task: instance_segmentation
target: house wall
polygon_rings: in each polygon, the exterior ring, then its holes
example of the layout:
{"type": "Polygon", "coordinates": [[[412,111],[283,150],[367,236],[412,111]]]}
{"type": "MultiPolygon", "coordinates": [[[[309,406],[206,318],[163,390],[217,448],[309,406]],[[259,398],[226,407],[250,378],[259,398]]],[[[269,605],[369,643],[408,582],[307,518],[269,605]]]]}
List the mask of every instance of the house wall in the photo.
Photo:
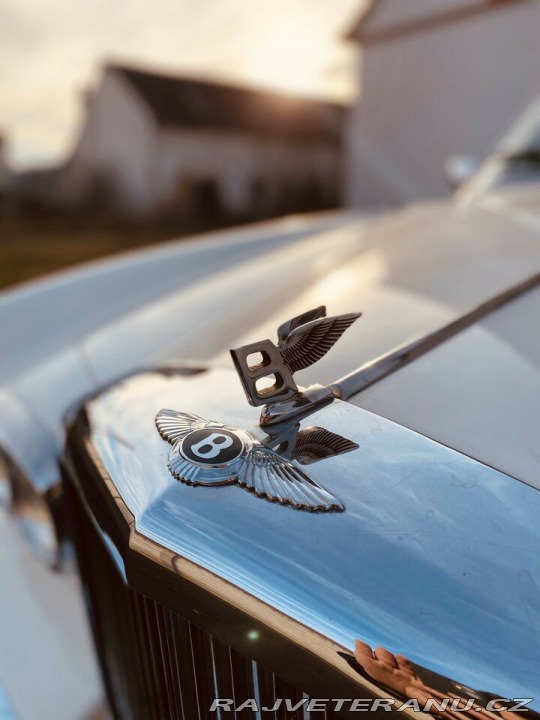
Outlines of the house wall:
{"type": "Polygon", "coordinates": [[[71,160],[62,171],[53,192],[66,204],[93,202],[99,207],[110,205],[141,214],[170,210],[202,215],[222,212],[237,215],[267,216],[275,213],[337,205],[342,197],[342,171],[338,145],[327,142],[288,141],[233,132],[223,132],[197,128],[165,128],[158,126],[150,109],[119,71],[108,68],[96,92],[88,98],[86,117],[77,148],[71,160]]]}
{"type": "MultiPolygon", "coordinates": [[[[493,145],[540,88],[540,55],[538,37],[540,22],[540,1],[506,3],[500,8],[440,27],[364,47],[361,62],[361,97],[350,114],[346,132],[347,163],[346,195],[347,205],[358,206],[403,203],[422,197],[442,196],[451,190],[443,174],[445,159],[452,154],[466,153],[483,159],[493,145]]],[[[386,7],[393,3],[400,6],[401,20],[405,4],[400,0],[381,0],[386,7]]],[[[415,19],[419,4],[416,0],[410,4],[415,19]]],[[[462,8],[464,2],[460,0],[455,5],[462,8]]]]}
{"type": "Polygon", "coordinates": [[[158,143],[157,129],[151,113],[118,72],[108,68],[97,91],[88,98],[86,117],[77,148],[64,175],[62,188],[66,198],[79,199],[97,193],[96,203],[118,204],[132,211],[146,212],[154,203],[153,175],[158,143]],[[107,192],[111,197],[100,197],[107,192]]]}
{"type": "Polygon", "coordinates": [[[393,27],[400,26],[406,23],[416,22],[428,17],[453,10],[469,7],[473,4],[483,3],[487,0],[435,0],[408,0],[404,2],[393,0],[375,0],[375,7],[373,12],[369,14],[362,26],[362,34],[369,34],[386,30],[393,27]]]}
{"type": "Polygon", "coordinates": [[[4,192],[8,186],[9,178],[9,173],[7,164],[6,160],[5,147],[5,141],[4,137],[0,134],[0,197],[4,192]]]}
{"type": "Polygon", "coordinates": [[[194,200],[193,190],[210,180],[216,184],[222,209],[233,214],[257,214],[279,209],[288,194],[291,200],[311,185],[328,205],[340,197],[340,155],[337,148],[327,143],[297,143],[274,139],[258,138],[245,134],[191,129],[165,131],[161,134],[155,172],[156,202],[165,207],[194,200]]]}

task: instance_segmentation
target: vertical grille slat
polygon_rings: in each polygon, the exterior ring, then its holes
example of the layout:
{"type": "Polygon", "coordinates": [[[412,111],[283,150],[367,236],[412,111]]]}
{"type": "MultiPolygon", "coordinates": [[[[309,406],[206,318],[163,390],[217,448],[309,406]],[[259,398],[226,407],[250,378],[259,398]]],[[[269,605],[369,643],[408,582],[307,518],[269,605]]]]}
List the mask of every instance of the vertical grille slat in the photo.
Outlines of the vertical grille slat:
{"type": "MultiPolygon", "coordinates": [[[[283,707],[276,711],[209,712],[214,698],[232,698],[237,706],[249,698],[257,698],[260,707],[273,707],[276,699],[289,697],[296,703],[303,697],[302,693],[266,669],[151,598],[144,596],[128,586],[75,491],[68,487],[67,492],[72,506],[74,538],[81,577],[93,632],[112,713],[116,720],[244,720],[302,720],[310,715],[302,710],[288,711],[283,707]]],[[[318,717],[332,719],[339,717],[330,713],[317,713],[318,717]]]]}
{"type": "MultiPolygon", "coordinates": [[[[235,703],[238,707],[245,699],[254,697],[253,678],[251,662],[248,658],[231,648],[230,651],[233,688],[235,703]]],[[[257,720],[254,711],[248,708],[235,713],[238,720],[257,720]]]]}
{"type": "Polygon", "coordinates": [[[139,675],[137,679],[135,691],[137,697],[142,696],[140,701],[147,714],[148,720],[153,720],[155,709],[157,706],[154,697],[154,688],[151,681],[151,673],[148,656],[143,643],[143,630],[141,624],[141,619],[137,607],[137,596],[133,593],[127,593],[126,604],[129,610],[132,620],[133,638],[130,644],[137,659],[135,660],[139,671],[139,675]]]}
{"type": "Polygon", "coordinates": [[[145,596],[140,595],[138,598],[138,603],[143,621],[141,624],[143,636],[143,643],[144,651],[149,659],[150,670],[153,684],[155,690],[154,694],[158,718],[163,718],[169,716],[168,710],[167,689],[165,684],[160,661],[159,639],[157,633],[157,629],[152,610],[152,601],[148,600],[145,596]]]}
{"type": "Polygon", "coordinates": [[[168,711],[169,717],[178,718],[178,710],[174,690],[174,685],[172,673],[172,665],[167,642],[167,633],[163,616],[165,608],[155,603],[152,603],[152,610],[157,630],[157,635],[159,650],[160,667],[165,686],[168,711]]]}
{"type": "Polygon", "coordinates": [[[174,650],[174,638],[170,631],[169,617],[170,612],[165,608],[156,604],[155,608],[161,640],[162,660],[167,680],[166,680],[169,696],[169,700],[172,706],[171,710],[173,718],[182,718],[183,712],[182,707],[181,696],[178,684],[176,680],[178,674],[178,670],[174,650]]]}
{"type": "Polygon", "coordinates": [[[184,717],[196,720],[200,719],[198,700],[197,685],[195,676],[194,663],[189,630],[189,623],[181,618],[175,617],[175,629],[176,647],[178,656],[180,671],[179,677],[183,706],[184,717]]]}
{"type": "MultiPolygon", "coordinates": [[[[276,677],[275,688],[276,695],[278,698],[289,699],[293,707],[303,699],[303,693],[283,680],[276,677]]],[[[281,707],[277,712],[277,720],[298,720],[303,717],[303,708],[302,704],[298,710],[288,710],[284,701],[281,707]]]]}
{"type": "MultiPolygon", "coordinates": [[[[259,664],[258,663],[257,668],[258,694],[259,692],[260,707],[273,708],[275,704],[276,697],[275,690],[275,675],[259,664]]],[[[267,711],[261,710],[261,720],[277,720],[276,711],[268,710],[267,711]]]]}
{"type": "MultiPolygon", "coordinates": [[[[217,677],[218,693],[217,697],[228,699],[234,699],[234,690],[231,667],[231,658],[230,647],[213,637],[212,642],[213,657],[215,672],[217,677]]],[[[231,713],[222,713],[225,719],[231,713]]]]}
{"type": "Polygon", "coordinates": [[[176,622],[176,617],[172,612],[165,610],[165,618],[168,629],[169,644],[171,660],[172,673],[174,685],[174,692],[177,699],[177,712],[179,718],[189,717],[186,709],[188,706],[188,698],[187,691],[184,691],[182,684],[182,666],[179,660],[178,653],[178,647],[177,636],[175,632],[176,622]]]}
{"type": "Polygon", "coordinates": [[[208,711],[214,699],[219,696],[217,693],[217,689],[214,684],[214,675],[212,663],[212,659],[211,636],[207,633],[193,625],[191,623],[189,627],[193,653],[198,702],[201,720],[206,720],[207,717],[211,717],[208,711]]]}

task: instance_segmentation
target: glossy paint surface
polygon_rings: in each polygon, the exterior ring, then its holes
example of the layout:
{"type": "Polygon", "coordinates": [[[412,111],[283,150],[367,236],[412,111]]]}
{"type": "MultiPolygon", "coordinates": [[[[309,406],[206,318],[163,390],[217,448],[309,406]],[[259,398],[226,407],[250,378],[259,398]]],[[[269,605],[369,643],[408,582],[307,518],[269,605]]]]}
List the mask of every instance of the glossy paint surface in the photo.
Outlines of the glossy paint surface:
{"type": "Polygon", "coordinates": [[[264,433],[257,425],[257,411],[247,405],[235,373],[217,370],[190,377],[138,376],[103,394],[88,405],[93,447],[133,515],[139,533],[199,564],[350,650],[357,638],[405,655],[420,665],[470,687],[508,697],[538,697],[540,692],[540,575],[540,495],[538,491],[421,436],[348,403],[336,402],[302,422],[344,434],[360,446],[356,451],[309,465],[310,474],[344,500],[345,513],[312,514],[273,504],[235,487],[190,487],[174,480],[167,469],[169,446],[155,430],[154,417],[163,406],[191,412],[247,429],[263,441],[264,433]]]}
{"type": "MultiPolygon", "coordinates": [[[[538,270],[540,263],[538,186],[527,185],[473,201],[417,206],[378,218],[347,214],[307,219],[295,218],[165,246],[93,264],[0,295],[0,443],[40,490],[58,481],[58,459],[65,441],[63,417],[88,394],[126,373],[152,366],[196,360],[212,366],[231,368],[229,348],[274,336],[282,320],[323,303],[331,313],[362,311],[363,316],[330,356],[297,377],[300,384],[328,383],[405,341],[421,337],[538,270]]],[[[192,489],[175,482],[166,470],[166,443],[152,434],[157,402],[130,394],[119,404],[119,394],[103,432],[102,448],[147,532],[171,543],[296,616],[330,633],[351,650],[355,636],[411,652],[414,658],[473,684],[508,695],[538,676],[539,563],[535,554],[538,507],[534,491],[359,410],[338,403],[310,420],[315,424],[339,412],[347,426],[362,416],[393,430],[372,458],[377,472],[364,465],[346,472],[353,455],[313,465],[323,484],[336,480],[357,502],[348,501],[346,524],[272,505],[237,488],[192,489]],[[433,495],[430,470],[420,470],[395,438],[399,435],[421,444],[420,458],[444,455],[441,488],[433,495]],[[480,474],[471,488],[452,485],[450,467],[458,462],[480,474]],[[115,439],[112,416],[124,415],[122,434],[131,446],[115,439]],[[325,581],[327,565],[342,557],[346,562],[342,569],[335,563],[325,581]],[[418,485],[401,482],[408,470],[418,485]],[[348,525],[353,511],[360,522],[348,525]]],[[[475,373],[482,379],[483,398],[522,398],[519,419],[529,432],[537,426],[537,407],[530,392],[539,373],[528,360],[530,334],[499,334],[494,353],[476,353],[475,373]]],[[[435,421],[459,423],[464,396],[441,384],[443,402],[422,409],[405,389],[419,388],[424,400],[430,387],[468,353],[446,354],[445,344],[427,374],[422,371],[411,385],[401,373],[398,386],[371,398],[368,408],[429,434],[435,421]]],[[[258,414],[248,408],[233,372],[217,388],[205,390],[199,411],[250,429],[258,414]],[[229,407],[238,407],[229,419],[222,415],[229,407]]],[[[484,459],[510,472],[496,457],[505,453],[491,404],[476,403],[475,423],[486,439],[484,459]]],[[[54,627],[58,644],[67,646],[74,637],[64,627],[54,627]]],[[[2,595],[0,616],[9,620],[12,604],[2,595]]],[[[42,581],[43,603],[56,601],[54,592],[42,581]]],[[[13,555],[11,535],[2,531],[2,546],[13,555]]],[[[42,631],[50,627],[44,612],[36,609],[42,631]]],[[[381,425],[360,429],[357,434],[368,437],[381,425]]],[[[24,573],[12,573],[24,589],[27,583],[24,573]]],[[[14,698],[10,677],[5,676],[7,692],[14,698]]]]}
{"type": "Polygon", "coordinates": [[[539,438],[540,408],[540,288],[536,288],[484,318],[479,322],[405,367],[351,398],[351,402],[432,438],[513,476],[540,490],[540,442],[539,438]]]}
{"type": "Polygon", "coordinates": [[[1,404],[0,443],[40,487],[54,482],[55,463],[65,441],[63,418],[67,410],[114,379],[145,368],[196,360],[218,367],[230,367],[229,349],[275,336],[276,328],[286,319],[326,303],[330,315],[358,311],[364,315],[345,335],[338,348],[314,367],[297,373],[298,384],[328,383],[401,344],[432,332],[501,292],[523,281],[540,268],[540,219],[522,208],[522,197],[514,191],[508,197],[464,203],[421,204],[379,218],[339,213],[317,218],[295,218],[168,245],[98,263],[2,294],[0,302],[0,334],[9,351],[0,355],[0,400],[1,404]]]}

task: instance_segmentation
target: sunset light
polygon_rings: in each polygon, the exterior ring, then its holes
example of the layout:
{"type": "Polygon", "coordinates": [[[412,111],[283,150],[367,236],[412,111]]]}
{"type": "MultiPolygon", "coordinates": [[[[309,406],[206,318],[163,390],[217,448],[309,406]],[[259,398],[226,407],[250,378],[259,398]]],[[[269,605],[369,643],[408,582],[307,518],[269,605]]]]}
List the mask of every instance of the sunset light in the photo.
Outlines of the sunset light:
{"type": "Polygon", "coordinates": [[[97,2],[54,0],[38,8],[32,0],[21,0],[1,9],[0,44],[3,61],[0,72],[0,129],[6,138],[9,162],[16,168],[53,163],[68,153],[76,138],[82,114],[81,99],[87,88],[95,84],[105,63],[112,61],[136,65],[166,72],[342,100],[350,98],[354,84],[354,48],[342,40],[344,32],[363,4],[357,0],[342,0],[339,4],[326,0],[276,0],[270,5],[259,0],[226,0],[194,4],[183,0],[159,0],[150,6],[146,3],[104,0],[97,2]]]}

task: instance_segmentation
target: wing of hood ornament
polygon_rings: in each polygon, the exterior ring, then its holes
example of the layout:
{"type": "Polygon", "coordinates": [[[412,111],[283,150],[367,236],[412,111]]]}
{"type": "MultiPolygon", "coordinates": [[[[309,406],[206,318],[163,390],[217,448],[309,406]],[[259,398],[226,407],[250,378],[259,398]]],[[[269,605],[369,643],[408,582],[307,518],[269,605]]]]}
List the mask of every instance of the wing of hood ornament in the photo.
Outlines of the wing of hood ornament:
{"type": "Polygon", "coordinates": [[[296,443],[292,453],[292,457],[302,464],[306,465],[314,463],[320,460],[332,457],[358,449],[359,445],[342,436],[320,427],[311,427],[300,431],[297,436],[296,443]]]}
{"type": "Polygon", "coordinates": [[[350,314],[313,320],[297,327],[278,344],[281,355],[285,364],[293,374],[312,365],[322,359],[338,340],[345,331],[359,318],[360,314],[350,314]]]}
{"type": "Polygon", "coordinates": [[[293,377],[294,373],[310,366],[322,359],[351,325],[360,317],[362,313],[350,313],[326,318],[326,306],[320,306],[282,324],[278,329],[278,346],[268,339],[231,350],[231,355],[249,403],[254,406],[264,405],[260,420],[262,426],[276,424],[305,416],[333,400],[333,390],[316,384],[305,390],[298,389],[293,377]],[[274,382],[269,386],[262,387],[264,381],[274,382]]]}

